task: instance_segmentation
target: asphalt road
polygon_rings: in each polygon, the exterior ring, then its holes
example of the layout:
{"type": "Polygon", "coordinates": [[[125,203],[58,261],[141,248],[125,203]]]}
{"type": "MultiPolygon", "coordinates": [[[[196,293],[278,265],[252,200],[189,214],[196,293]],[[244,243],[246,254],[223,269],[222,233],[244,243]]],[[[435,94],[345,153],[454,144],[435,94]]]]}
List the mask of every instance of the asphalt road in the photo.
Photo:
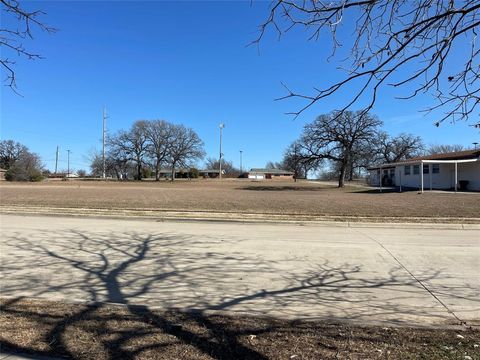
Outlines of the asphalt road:
{"type": "Polygon", "coordinates": [[[102,301],[118,303],[143,304],[153,307],[223,311],[282,317],[335,320],[368,323],[415,325],[454,324],[480,325],[480,230],[464,230],[396,228],[381,228],[252,224],[194,222],[166,222],[81,218],[1,215],[1,295],[11,297],[27,296],[68,301],[102,301]]]}

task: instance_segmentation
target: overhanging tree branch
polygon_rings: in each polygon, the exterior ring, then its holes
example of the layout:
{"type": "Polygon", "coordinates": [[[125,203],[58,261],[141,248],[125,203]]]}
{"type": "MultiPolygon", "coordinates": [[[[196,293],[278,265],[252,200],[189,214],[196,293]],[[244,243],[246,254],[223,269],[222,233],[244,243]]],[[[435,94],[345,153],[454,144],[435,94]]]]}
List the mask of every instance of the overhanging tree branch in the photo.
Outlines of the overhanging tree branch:
{"type": "Polygon", "coordinates": [[[15,62],[11,57],[23,57],[29,60],[42,59],[41,55],[32,52],[23,47],[22,42],[27,39],[33,39],[33,32],[32,28],[36,28],[49,33],[53,33],[57,30],[47,25],[40,20],[40,17],[46,13],[40,10],[28,11],[16,0],[0,0],[2,18],[4,18],[0,27],[0,49],[1,47],[0,64],[8,76],[4,80],[5,84],[18,94],[16,84],[15,62]],[[14,22],[17,25],[7,25],[14,22]]]}
{"type": "MultiPolygon", "coordinates": [[[[288,93],[278,99],[297,98],[306,102],[299,110],[289,113],[297,116],[316,103],[348,88],[351,91],[340,110],[340,114],[363,100],[368,98],[365,113],[373,107],[382,88],[388,85],[409,94],[398,96],[404,99],[427,93],[433,97],[434,104],[423,110],[428,112],[441,109],[443,113],[436,122],[437,126],[446,120],[453,122],[460,120],[470,121],[473,116],[479,116],[476,107],[480,101],[479,95],[480,89],[479,80],[480,65],[478,59],[479,50],[476,43],[477,29],[480,24],[480,0],[448,1],[412,0],[317,1],[313,0],[295,1],[289,0],[274,0],[266,21],[260,25],[259,37],[252,43],[259,45],[269,27],[273,27],[280,37],[297,26],[310,31],[309,39],[319,39],[322,33],[331,37],[331,58],[335,58],[337,49],[341,46],[349,48],[349,56],[340,62],[348,65],[341,68],[348,73],[343,79],[323,88],[316,88],[312,94],[297,93],[282,83],[288,93]],[[354,23],[355,36],[339,36],[341,26],[348,21],[354,23]],[[454,56],[461,56],[455,48],[465,47],[468,43],[471,51],[454,64],[448,61],[454,56]]],[[[472,126],[480,127],[478,118],[473,120],[472,126]]]]}

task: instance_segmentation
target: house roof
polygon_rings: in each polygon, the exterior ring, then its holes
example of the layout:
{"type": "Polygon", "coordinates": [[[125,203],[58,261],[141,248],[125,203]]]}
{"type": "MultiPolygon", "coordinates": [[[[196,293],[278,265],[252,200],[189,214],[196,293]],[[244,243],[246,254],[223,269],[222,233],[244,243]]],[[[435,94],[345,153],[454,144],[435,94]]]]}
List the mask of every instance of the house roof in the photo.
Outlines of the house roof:
{"type": "Polygon", "coordinates": [[[259,173],[278,174],[284,174],[293,175],[294,173],[290,171],[280,169],[276,169],[258,168],[252,168],[250,171],[250,173],[259,173]]]}
{"type": "MultiPolygon", "coordinates": [[[[386,163],[381,165],[381,167],[384,169],[390,168],[399,165],[405,165],[414,163],[418,163],[422,161],[436,161],[434,160],[443,161],[468,160],[480,159],[480,149],[476,149],[474,150],[469,150],[461,151],[446,153],[433,154],[424,156],[411,158],[403,160],[393,163],[386,163]]],[[[371,170],[379,169],[380,165],[375,165],[366,169],[371,170]]]]}
{"type": "Polygon", "coordinates": [[[480,150],[464,150],[466,151],[461,151],[446,153],[435,154],[419,157],[412,158],[400,161],[398,163],[417,161],[426,160],[453,160],[470,159],[474,159],[480,157],[480,150]]]}

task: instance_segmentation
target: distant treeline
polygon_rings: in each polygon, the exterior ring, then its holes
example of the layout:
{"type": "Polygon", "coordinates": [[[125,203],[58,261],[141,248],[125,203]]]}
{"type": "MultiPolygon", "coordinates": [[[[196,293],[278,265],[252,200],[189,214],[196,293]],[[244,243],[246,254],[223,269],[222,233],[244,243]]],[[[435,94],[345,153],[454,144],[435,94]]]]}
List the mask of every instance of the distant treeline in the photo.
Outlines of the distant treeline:
{"type": "MultiPolygon", "coordinates": [[[[106,144],[105,167],[106,175],[120,179],[124,179],[132,177],[138,181],[154,172],[156,181],[160,179],[162,168],[170,168],[172,181],[175,177],[175,168],[190,169],[194,163],[203,158],[205,154],[204,144],[195,131],[182,125],[173,124],[163,120],[139,120],[133,123],[129,130],[121,130],[115,134],[108,136],[106,144]]],[[[103,154],[94,154],[91,165],[92,176],[103,176],[103,154]]]]}

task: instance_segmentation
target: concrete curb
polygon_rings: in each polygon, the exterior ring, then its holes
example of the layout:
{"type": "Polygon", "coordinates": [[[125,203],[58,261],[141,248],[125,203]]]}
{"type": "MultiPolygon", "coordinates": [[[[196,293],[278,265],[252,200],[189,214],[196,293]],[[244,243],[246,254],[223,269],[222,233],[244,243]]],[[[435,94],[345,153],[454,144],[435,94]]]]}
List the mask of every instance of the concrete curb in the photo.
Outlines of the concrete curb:
{"type": "Polygon", "coordinates": [[[408,227],[414,229],[437,229],[470,230],[480,230],[480,218],[420,218],[362,217],[321,216],[271,214],[228,213],[175,211],[169,210],[139,209],[100,209],[78,208],[61,208],[26,206],[0,206],[0,214],[38,216],[83,217],[105,219],[125,219],[149,221],[190,222],[205,222],[251,224],[274,224],[279,225],[283,224],[305,226],[318,226],[362,228],[390,228],[395,229],[408,227]]]}

